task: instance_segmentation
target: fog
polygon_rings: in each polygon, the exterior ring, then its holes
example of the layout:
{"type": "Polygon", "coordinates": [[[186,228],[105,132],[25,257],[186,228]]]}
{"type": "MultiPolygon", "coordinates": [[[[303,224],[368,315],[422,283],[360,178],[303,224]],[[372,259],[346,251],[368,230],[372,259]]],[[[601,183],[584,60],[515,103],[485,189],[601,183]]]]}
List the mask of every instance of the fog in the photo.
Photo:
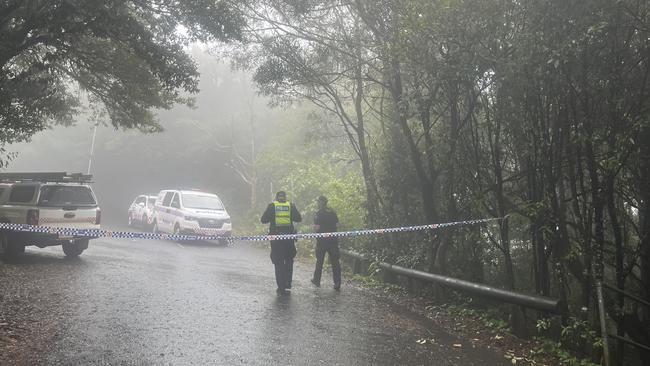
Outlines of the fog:
{"type": "MultiPolygon", "coordinates": [[[[195,96],[195,109],[182,106],[157,113],[165,132],[148,134],[132,130],[117,130],[108,123],[98,125],[91,169],[94,179],[93,186],[103,211],[104,224],[123,224],[126,220],[126,209],[137,194],[157,194],[159,190],[171,188],[191,188],[214,192],[220,196],[233,216],[239,216],[247,211],[250,200],[249,190],[240,177],[227,163],[233,158],[233,146],[246,159],[251,159],[253,138],[258,149],[265,144],[264,136],[277,127],[285,112],[279,109],[271,109],[263,97],[258,96],[248,73],[231,70],[228,64],[221,62],[195,48],[192,52],[201,73],[200,93],[195,96]]],[[[78,117],[75,125],[70,127],[57,126],[35,135],[30,142],[10,145],[7,150],[18,154],[10,163],[6,171],[51,171],[86,172],[88,168],[94,121],[82,114],[78,117]]]]}

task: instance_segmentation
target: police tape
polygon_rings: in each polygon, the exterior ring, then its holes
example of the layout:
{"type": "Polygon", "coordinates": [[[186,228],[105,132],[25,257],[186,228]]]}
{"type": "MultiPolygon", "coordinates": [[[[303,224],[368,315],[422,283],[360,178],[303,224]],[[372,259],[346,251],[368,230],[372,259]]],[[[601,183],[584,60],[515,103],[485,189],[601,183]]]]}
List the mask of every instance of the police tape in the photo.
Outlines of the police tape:
{"type": "Polygon", "coordinates": [[[85,229],[45,226],[38,226],[25,224],[5,223],[0,223],[0,230],[8,230],[20,232],[47,234],[55,234],[62,237],[107,238],[139,239],[158,240],[186,241],[201,240],[199,241],[211,240],[250,241],[291,240],[323,238],[351,237],[382,234],[410,232],[440,229],[455,226],[461,226],[472,225],[501,220],[505,218],[487,218],[483,219],[469,220],[435,224],[377,229],[369,229],[333,232],[327,233],[305,233],[270,235],[236,236],[225,236],[226,232],[222,230],[221,235],[194,235],[136,232],[120,231],[97,229],[85,229]]]}

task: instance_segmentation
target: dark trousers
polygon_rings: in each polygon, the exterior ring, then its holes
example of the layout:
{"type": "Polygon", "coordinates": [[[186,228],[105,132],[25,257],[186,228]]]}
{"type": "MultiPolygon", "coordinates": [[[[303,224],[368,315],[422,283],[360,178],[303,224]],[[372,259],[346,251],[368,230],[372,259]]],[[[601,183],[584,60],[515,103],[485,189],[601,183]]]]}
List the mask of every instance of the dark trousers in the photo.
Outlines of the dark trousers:
{"type": "Polygon", "coordinates": [[[315,252],[316,256],[316,265],[314,273],[313,280],[315,283],[320,284],[325,255],[329,253],[329,260],[331,265],[333,276],[334,286],[339,287],[341,283],[341,278],[340,253],[338,243],[338,241],[330,239],[322,240],[317,239],[317,244],[315,252]]]}
{"type": "Polygon", "coordinates": [[[284,289],[291,288],[293,269],[293,261],[296,254],[297,253],[294,240],[275,240],[271,242],[271,255],[270,253],[271,260],[275,267],[275,274],[277,286],[278,289],[284,289]]]}

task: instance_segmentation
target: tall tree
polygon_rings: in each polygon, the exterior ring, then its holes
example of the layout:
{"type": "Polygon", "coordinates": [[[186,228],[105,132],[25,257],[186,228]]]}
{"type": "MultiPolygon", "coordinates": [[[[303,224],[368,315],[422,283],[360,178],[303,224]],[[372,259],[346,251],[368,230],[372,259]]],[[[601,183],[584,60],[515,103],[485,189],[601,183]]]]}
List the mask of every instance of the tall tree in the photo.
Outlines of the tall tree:
{"type": "Polygon", "coordinates": [[[350,12],[344,1],[329,2],[297,3],[290,1],[261,1],[252,7],[241,6],[242,11],[250,16],[251,22],[246,45],[248,52],[240,62],[256,68],[255,79],[265,94],[274,95],[281,100],[307,100],[336,117],[361,163],[367,196],[368,220],[371,226],[375,226],[379,216],[379,194],[370,159],[369,132],[367,125],[369,110],[367,103],[368,84],[367,75],[372,68],[372,56],[365,45],[368,39],[355,14],[350,12]]]}
{"type": "Polygon", "coordinates": [[[229,40],[239,38],[244,19],[224,1],[195,0],[187,1],[120,0],[96,1],[69,0],[4,0],[0,5],[0,143],[25,140],[51,122],[60,123],[70,122],[78,111],[84,95],[106,111],[114,127],[137,128],[146,131],[161,130],[152,110],[159,108],[169,108],[175,103],[191,103],[188,95],[197,91],[198,74],[194,63],[182,48],[192,41],[229,40]]]}

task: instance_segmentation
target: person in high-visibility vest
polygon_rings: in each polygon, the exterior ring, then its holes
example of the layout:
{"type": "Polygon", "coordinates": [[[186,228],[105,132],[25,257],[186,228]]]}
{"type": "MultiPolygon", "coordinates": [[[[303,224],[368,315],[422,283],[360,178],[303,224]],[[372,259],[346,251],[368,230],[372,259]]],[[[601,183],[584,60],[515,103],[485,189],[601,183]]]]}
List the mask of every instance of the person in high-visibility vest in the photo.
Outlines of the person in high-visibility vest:
{"type": "MultiPolygon", "coordinates": [[[[269,234],[273,235],[292,234],[296,232],[293,223],[302,221],[302,217],[294,204],[288,201],[284,191],[279,191],[276,195],[276,200],[268,205],[261,218],[261,223],[265,224],[269,223],[269,234]]],[[[275,275],[278,293],[285,293],[292,287],[293,261],[297,252],[294,239],[287,240],[271,240],[271,260],[275,267],[275,275]]]]}

